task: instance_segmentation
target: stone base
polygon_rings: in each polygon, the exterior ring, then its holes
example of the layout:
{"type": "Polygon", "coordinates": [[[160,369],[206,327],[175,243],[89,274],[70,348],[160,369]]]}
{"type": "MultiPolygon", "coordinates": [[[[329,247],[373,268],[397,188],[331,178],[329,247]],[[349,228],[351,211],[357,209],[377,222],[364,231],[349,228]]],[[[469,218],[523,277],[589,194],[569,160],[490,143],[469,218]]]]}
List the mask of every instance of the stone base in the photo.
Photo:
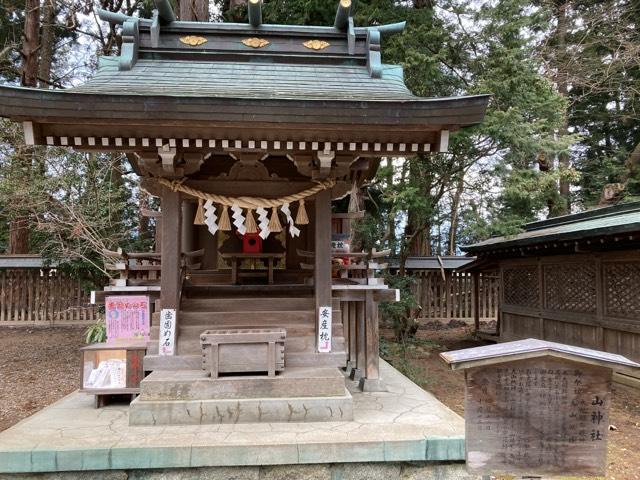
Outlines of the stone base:
{"type": "Polygon", "coordinates": [[[360,378],[359,383],[359,388],[364,392],[386,392],[387,388],[381,378],[375,379],[360,378]]]}
{"type": "Polygon", "coordinates": [[[204,370],[154,371],[141,382],[141,400],[235,400],[255,398],[318,397],[344,396],[345,378],[338,368],[332,367],[311,368],[307,367],[288,367],[274,376],[260,375],[226,376],[211,378],[204,370]]]}
{"type": "Polygon", "coordinates": [[[348,375],[351,380],[358,381],[363,377],[362,372],[361,370],[356,368],[352,368],[350,372],[348,372],[348,375]]]}
{"type": "Polygon", "coordinates": [[[19,478],[47,478],[47,472],[55,472],[48,478],[85,480],[94,479],[182,479],[199,480],[224,478],[273,480],[281,478],[298,479],[383,479],[476,478],[464,476],[464,465],[457,464],[456,473],[439,471],[438,462],[461,462],[465,459],[463,419],[381,359],[380,367],[388,392],[361,392],[355,382],[346,382],[353,399],[353,420],[317,423],[273,423],[167,426],[129,426],[130,405],[116,402],[96,410],[93,395],[75,392],[0,433],[0,480],[19,478]],[[419,470],[397,466],[398,462],[422,462],[419,470]],[[305,465],[313,465],[313,476],[307,477],[305,465]],[[345,465],[357,461],[359,465],[345,465]]]}
{"type": "MultiPolygon", "coordinates": [[[[430,479],[451,480],[481,480],[481,476],[470,474],[466,472],[464,463],[456,462],[398,462],[374,463],[347,463],[237,467],[168,468],[164,469],[95,471],[87,472],[62,472],[38,474],[37,479],[42,480],[94,480],[98,478],[105,480],[183,480],[187,479],[194,480],[289,480],[293,479],[304,480],[422,480],[430,479]]],[[[0,474],[0,480],[34,480],[33,474],[0,474]]]]}
{"type": "Polygon", "coordinates": [[[129,425],[134,426],[167,425],[193,425],[255,423],[322,422],[349,421],[353,420],[353,405],[352,396],[343,385],[343,395],[327,397],[267,398],[222,399],[200,400],[146,400],[141,396],[131,403],[129,413],[129,425]]]}

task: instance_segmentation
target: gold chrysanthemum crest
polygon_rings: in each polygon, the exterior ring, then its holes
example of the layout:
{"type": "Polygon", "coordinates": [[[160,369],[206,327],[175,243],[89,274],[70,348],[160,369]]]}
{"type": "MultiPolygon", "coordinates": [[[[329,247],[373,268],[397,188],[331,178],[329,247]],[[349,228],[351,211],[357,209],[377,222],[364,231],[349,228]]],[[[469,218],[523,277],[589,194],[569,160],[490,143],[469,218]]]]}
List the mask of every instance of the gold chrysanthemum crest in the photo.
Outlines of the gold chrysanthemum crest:
{"type": "Polygon", "coordinates": [[[242,43],[246,46],[253,48],[262,48],[270,44],[268,40],[260,38],[254,37],[250,38],[242,39],[242,43]]]}
{"type": "Polygon", "coordinates": [[[207,43],[207,39],[203,37],[199,36],[196,36],[190,35],[188,36],[182,37],[179,39],[181,43],[191,46],[198,46],[207,43]]]}
{"type": "Polygon", "coordinates": [[[307,48],[315,50],[321,50],[326,48],[331,45],[329,44],[331,43],[321,40],[313,39],[315,40],[309,40],[304,42],[303,45],[307,48]]]}

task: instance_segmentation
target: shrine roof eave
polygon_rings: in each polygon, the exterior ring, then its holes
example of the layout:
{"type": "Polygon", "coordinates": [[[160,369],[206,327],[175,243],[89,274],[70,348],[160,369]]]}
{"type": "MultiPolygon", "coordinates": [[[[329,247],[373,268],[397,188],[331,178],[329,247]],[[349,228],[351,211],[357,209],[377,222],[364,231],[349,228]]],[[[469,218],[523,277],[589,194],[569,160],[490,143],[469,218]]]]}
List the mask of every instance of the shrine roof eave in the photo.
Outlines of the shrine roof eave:
{"type": "Polygon", "coordinates": [[[640,364],[621,355],[537,339],[531,338],[509,342],[440,353],[441,359],[450,366],[452,370],[465,369],[494,365],[525,359],[552,356],[613,369],[637,374],[640,364]]]}
{"type": "Polygon", "coordinates": [[[152,95],[104,94],[75,93],[71,91],[46,90],[18,87],[0,86],[0,116],[17,121],[30,121],[44,126],[58,124],[82,126],[85,132],[93,127],[97,137],[104,132],[103,125],[116,126],[120,125],[177,126],[235,125],[238,130],[262,125],[279,130],[308,128],[312,125],[326,127],[326,131],[336,130],[348,138],[350,130],[365,132],[377,127],[401,136],[406,133],[408,143],[423,132],[452,131],[480,123],[483,119],[490,96],[485,95],[445,98],[418,98],[407,100],[380,100],[256,99],[213,97],[187,97],[152,95]]]}

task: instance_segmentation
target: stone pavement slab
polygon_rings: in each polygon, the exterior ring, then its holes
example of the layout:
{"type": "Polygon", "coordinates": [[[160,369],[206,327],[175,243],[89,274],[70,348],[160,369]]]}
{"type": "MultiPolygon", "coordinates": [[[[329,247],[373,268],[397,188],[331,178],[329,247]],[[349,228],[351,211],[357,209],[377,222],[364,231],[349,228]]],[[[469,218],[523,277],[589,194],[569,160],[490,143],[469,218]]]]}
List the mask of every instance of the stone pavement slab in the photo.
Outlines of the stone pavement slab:
{"type": "Polygon", "coordinates": [[[94,410],[92,396],[78,392],[73,393],[0,434],[0,473],[200,467],[240,466],[327,463],[420,461],[464,461],[464,420],[382,360],[381,373],[389,392],[359,392],[355,383],[346,381],[353,398],[354,421],[311,423],[280,423],[168,426],[129,426],[129,408],[125,405],[114,405],[94,410]]]}

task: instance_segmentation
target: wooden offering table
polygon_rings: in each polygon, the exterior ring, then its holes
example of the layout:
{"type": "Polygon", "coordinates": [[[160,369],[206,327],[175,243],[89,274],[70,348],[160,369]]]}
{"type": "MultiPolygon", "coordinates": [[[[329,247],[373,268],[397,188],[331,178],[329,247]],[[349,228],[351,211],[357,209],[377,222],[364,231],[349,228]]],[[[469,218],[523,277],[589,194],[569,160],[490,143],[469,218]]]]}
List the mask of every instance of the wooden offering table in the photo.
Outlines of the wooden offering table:
{"type": "Polygon", "coordinates": [[[277,260],[285,259],[285,253],[221,253],[222,258],[231,262],[232,274],[232,284],[239,284],[239,277],[258,276],[264,276],[265,272],[259,270],[255,270],[250,272],[240,272],[240,264],[243,260],[266,261],[267,269],[266,275],[269,284],[274,284],[274,269],[277,260]]]}
{"type": "Polygon", "coordinates": [[[268,372],[268,376],[275,376],[276,371],[284,371],[284,344],[287,331],[283,328],[243,328],[241,329],[227,329],[207,330],[200,335],[200,339],[202,350],[203,369],[210,371],[211,377],[216,378],[222,373],[268,372]]]}
{"type": "Polygon", "coordinates": [[[143,359],[146,353],[146,342],[141,340],[134,340],[109,343],[97,343],[81,348],[82,363],[81,391],[95,395],[96,409],[104,405],[106,397],[110,395],[131,395],[132,400],[140,391],[140,381],[144,378],[143,359]]]}
{"type": "Polygon", "coordinates": [[[521,475],[542,476],[551,475],[600,476],[605,474],[612,370],[638,371],[640,365],[619,355],[534,339],[518,341],[442,353],[440,357],[454,369],[464,369],[466,385],[465,393],[466,455],[467,468],[471,473],[485,475],[521,475]]]}

